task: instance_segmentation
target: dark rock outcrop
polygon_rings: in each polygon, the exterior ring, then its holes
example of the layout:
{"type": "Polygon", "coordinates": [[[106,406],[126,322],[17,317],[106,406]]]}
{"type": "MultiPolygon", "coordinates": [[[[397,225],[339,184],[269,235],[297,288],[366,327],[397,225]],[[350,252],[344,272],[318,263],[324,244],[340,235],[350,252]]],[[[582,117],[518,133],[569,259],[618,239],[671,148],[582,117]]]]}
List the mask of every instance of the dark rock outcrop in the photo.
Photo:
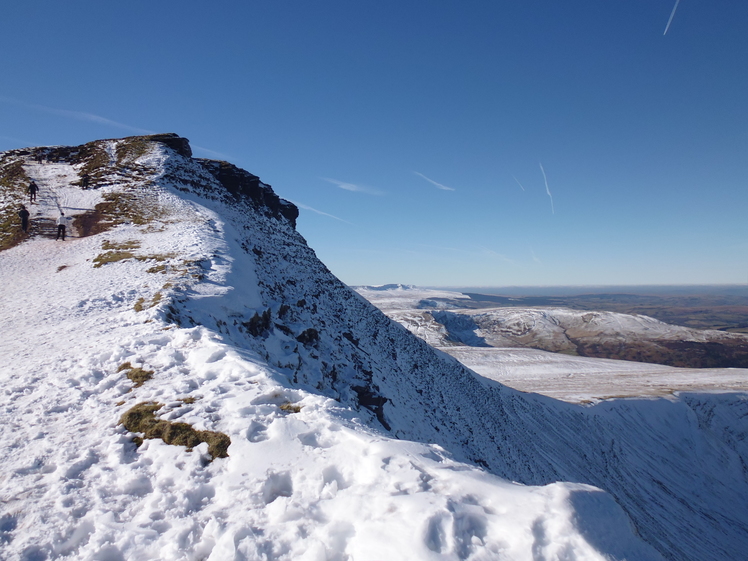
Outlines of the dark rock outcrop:
{"type": "Polygon", "coordinates": [[[291,203],[280,198],[269,185],[265,184],[256,176],[225,161],[221,161],[205,159],[197,159],[237,200],[245,198],[250,200],[255,207],[265,207],[270,210],[273,215],[285,217],[295,228],[296,220],[299,214],[298,208],[291,203]]]}
{"type": "Polygon", "coordinates": [[[179,154],[186,157],[192,157],[192,151],[188,139],[181,137],[174,133],[165,133],[161,134],[157,134],[143,137],[145,139],[163,143],[179,154]]]}

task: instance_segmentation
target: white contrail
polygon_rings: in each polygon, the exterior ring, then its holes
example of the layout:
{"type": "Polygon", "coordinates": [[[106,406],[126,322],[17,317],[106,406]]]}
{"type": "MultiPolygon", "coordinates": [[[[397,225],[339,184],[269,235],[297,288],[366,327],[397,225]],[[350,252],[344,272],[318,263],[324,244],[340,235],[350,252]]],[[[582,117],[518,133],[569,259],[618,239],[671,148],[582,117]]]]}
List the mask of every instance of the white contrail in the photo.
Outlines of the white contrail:
{"type": "Polygon", "coordinates": [[[318,210],[314,208],[295,201],[290,199],[285,199],[291,202],[298,207],[302,209],[310,211],[345,223],[350,225],[354,225],[352,223],[345,220],[334,215],[318,210]]]}
{"type": "Polygon", "coordinates": [[[0,135],[0,139],[9,141],[20,145],[25,147],[36,146],[41,143],[35,143],[31,141],[16,138],[2,135],[0,135]]]}
{"type": "Polygon", "coordinates": [[[524,192],[525,190],[523,186],[516,177],[512,175],[512,176],[517,183],[521,188],[524,192]]]}
{"type": "Polygon", "coordinates": [[[541,265],[543,265],[542,264],[541,260],[537,257],[532,247],[530,247],[530,250],[533,261],[541,265]]]}
{"type": "Polygon", "coordinates": [[[368,187],[345,182],[330,178],[322,177],[322,179],[333,184],[342,189],[353,192],[358,192],[365,193],[373,195],[384,195],[381,191],[368,187]]]}
{"type": "Polygon", "coordinates": [[[141,134],[155,134],[155,132],[150,130],[132,126],[111,120],[92,113],[55,108],[42,105],[26,103],[10,97],[0,96],[0,102],[8,103],[68,118],[85,121],[118,128],[141,134]]]}
{"type": "Polygon", "coordinates": [[[210,156],[217,157],[227,161],[234,159],[230,156],[210,149],[195,145],[191,143],[190,145],[194,150],[208,154],[210,156]]]}
{"type": "MultiPolygon", "coordinates": [[[[127,124],[117,122],[98,115],[86,112],[66,110],[41,105],[25,103],[12,98],[0,96],[0,102],[13,104],[35,110],[41,111],[60,116],[78,120],[87,121],[118,128],[137,133],[147,135],[156,134],[156,132],[151,130],[131,126],[127,124]]],[[[226,160],[232,159],[230,156],[199,146],[192,144],[193,149],[204,152],[210,155],[219,157],[226,160]]]]}
{"type": "Polygon", "coordinates": [[[421,177],[427,181],[431,183],[441,190],[454,191],[456,189],[441,184],[433,180],[418,172],[413,171],[413,173],[421,177]]]}
{"type": "Polygon", "coordinates": [[[545,171],[542,165],[542,163],[539,163],[544,179],[546,190],[547,193],[551,201],[552,210],[552,214],[555,214],[555,210],[554,208],[552,195],[549,189],[547,178],[545,171]]]}
{"type": "Polygon", "coordinates": [[[488,248],[484,246],[478,246],[483,250],[484,254],[497,258],[500,260],[513,264],[517,263],[505,255],[501,254],[494,250],[488,248]]]}
{"type": "Polygon", "coordinates": [[[678,6],[680,0],[676,0],[675,4],[668,21],[664,32],[663,35],[666,35],[670,26],[678,6]]]}

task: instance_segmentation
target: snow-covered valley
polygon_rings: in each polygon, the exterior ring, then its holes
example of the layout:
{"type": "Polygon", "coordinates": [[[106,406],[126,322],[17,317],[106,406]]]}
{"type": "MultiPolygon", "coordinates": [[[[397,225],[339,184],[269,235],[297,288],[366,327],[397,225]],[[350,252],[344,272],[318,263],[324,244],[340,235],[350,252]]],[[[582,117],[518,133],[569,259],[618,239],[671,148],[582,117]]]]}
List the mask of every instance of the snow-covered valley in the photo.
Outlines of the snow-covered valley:
{"type": "Polygon", "coordinates": [[[7,560],[78,559],[111,561],[125,559],[377,561],[386,559],[555,560],[742,559],[748,546],[748,403],[745,393],[680,393],[664,399],[610,400],[589,407],[522,392],[477,375],[407,331],[332,276],[294,228],[295,210],[255,177],[228,164],[191,158],[185,142],[172,136],[95,142],[84,147],[6,152],[0,156],[0,170],[16,170],[3,178],[0,210],[22,203],[26,181],[34,179],[40,187],[38,204],[32,206],[32,235],[0,253],[0,346],[2,470],[0,474],[0,557],[7,560]],[[230,438],[227,457],[213,456],[206,441],[188,448],[129,431],[119,422],[128,409],[150,402],[159,419],[230,438]],[[53,240],[42,226],[55,218],[60,209],[76,217],[72,234],[65,242],[53,240]],[[92,177],[92,189],[77,185],[84,172],[92,177]]]}
{"type": "Polygon", "coordinates": [[[458,303],[468,297],[458,292],[393,285],[384,287],[356,287],[357,291],[389,316],[435,348],[447,353],[478,374],[522,391],[533,392],[576,403],[619,397],[666,397],[682,391],[703,392],[748,391],[748,368],[690,368],[624,360],[594,358],[576,355],[579,346],[624,347],[629,355],[637,354],[630,348],[643,350],[642,359],[648,358],[646,349],[656,354],[658,345],[686,341],[696,344],[730,340],[742,344],[746,336],[694,329],[666,324],[648,317],[609,312],[589,312],[555,308],[498,308],[467,310],[454,305],[444,308],[444,301],[458,303]]]}

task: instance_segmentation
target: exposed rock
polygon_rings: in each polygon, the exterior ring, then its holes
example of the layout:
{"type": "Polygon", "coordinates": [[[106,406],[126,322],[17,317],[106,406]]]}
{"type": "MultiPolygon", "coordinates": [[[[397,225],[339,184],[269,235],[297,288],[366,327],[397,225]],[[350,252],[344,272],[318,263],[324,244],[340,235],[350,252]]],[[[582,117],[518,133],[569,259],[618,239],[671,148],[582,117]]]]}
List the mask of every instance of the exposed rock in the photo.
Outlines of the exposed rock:
{"type": "Polygon", "coordinates": [[[278,197],[269,185],[265,184],[256,176],[225,161],[198,159],[213,176],[237,199],[246,198],[253,202],[255,207],[266,206],[273,215],[285,217],[295,226],[299,211],[295,205],[278,197]]]}
{"type": "Polygon", "coordinates": [[[192,151],[188,139],[181,137],[174,133],[162,133],[164,134],[159,134],[142,137],[145,139],[160,142],[168,146],[174,150],[179,154],[186,157],[192,157],[192,151]]]}

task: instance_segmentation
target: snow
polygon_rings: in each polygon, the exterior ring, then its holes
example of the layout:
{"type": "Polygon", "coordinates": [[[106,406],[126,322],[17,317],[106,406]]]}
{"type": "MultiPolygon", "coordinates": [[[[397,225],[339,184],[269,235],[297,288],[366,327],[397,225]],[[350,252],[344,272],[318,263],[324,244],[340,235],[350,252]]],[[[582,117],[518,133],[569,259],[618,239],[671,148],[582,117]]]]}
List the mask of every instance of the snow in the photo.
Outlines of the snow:
{"type": "MultiPolygon", "coordinates": [[[[648,317],[608,312],[588,312],[556,308],[497,308],[473,310],[452,308],[448,313],[438,312],[435,319],[426,306],[437,298],[453,302],[466,297],[461,293],[415,287],[379,290],[356,287],[357,292],[430,345],[452,356],[479,375],[525,392],[533,392],[574,403],[596,402],[604,399],[624,397],[667,397],[680,392],[748,392],[748,368],[682,368],[629,361],[583,357],[519,347],[522,342],[538,342],[564,350],[572,349],[567,336],[576,330],[576,336],[614,338],[703,341],[709,340],[713,332],[670,325],[648,317]],[[455,335],[460,338],[464,345],[454,342],[455,335]],[[448,330],[437,319],[448,323],[448,330]],[[467,318],[462,327],[459,318],[467,318]]],[[[724,338],[732,335],[719,332],[718,337],[724,338]]]]}
{"type": "Polygon", "coordinates": [[[538,393],[573,403],[593,402],[612,398],[629,397],[667,397],[680,392],[723,392],[746,391],[748,387],[748,372],[744,369],[701,369],[681,368],[628,361],[571,356],[532,349],[453,346],[442,349],[479,375],[522,391],[538,393]]]}
{"type": "Polygon", "coordinates": [[[436,299],[469,300],[469,296],[452,291],[429,289],[408,285],[384,285],[380,286],[362,286],[354,287],[357,292],[385,312],[401,310],[422,308],[427,306],[438,308],[439,304],[436,299]]]}
{"type": "MultiPolygon", "coordinates": [[[[56,217],[59,208],[74,215],[94,207],[104,193],[142,187],[164,212],[146,226],[126,222],[102,234],[80,238],[75,231],[63,242],[37,236],[0,254],[1,394],[0,544],[3,559],[32,561],[45,559],[118,560],[127,559],[198,560],[414,560],[661,559],[661,555],[637,536],[626,513],[611,495],[589,484],[557,481],[539,485],[520,485],[460,460],[438,443],[394,438],[362,410],[314,389],[314,371],[297,372],[306,382],[293,383],[291,372],[314,354],[279,331],[253,346],[236,344],[234,327],[266,307],[262,290],[270,281],[241,248],[242,232],[250,227],[231,217],[242,213],[216,200],[178,190],[165,177],[181,160],[168,149],[155,143],[137,162],[149,170],[145,177],[122,179],[99,189],[84,191],[71,185],[80,171],[71,165],[26,163],[26,173],[40,185],[39,201],[31,218],[56,217]],[[148,400],[162,403],[160,418],[188,423],[200,430],[222,431],[232,438],[228,458],[211,460],[205,443],[191,451],[150,439],[137,448],[118,420],[129,407],[148,400]],[[137,242],[137,257],[95,267],[94,259],[105,252],[105,240],[109,246],[137,242]],[[155,372],[153,379],[136,388],[118,369],[126,362],[155,372]],[[193,325],[168,319],[175,314],[194,319],[193,325]],[[221,324],[200,320],[220,317],[221,324]]],[[[180,163],[204,183],[212,181],[194,164],[180,163]]],[[[390,409],[391,419],[405,426],[410,412],[390,409]]]]}

